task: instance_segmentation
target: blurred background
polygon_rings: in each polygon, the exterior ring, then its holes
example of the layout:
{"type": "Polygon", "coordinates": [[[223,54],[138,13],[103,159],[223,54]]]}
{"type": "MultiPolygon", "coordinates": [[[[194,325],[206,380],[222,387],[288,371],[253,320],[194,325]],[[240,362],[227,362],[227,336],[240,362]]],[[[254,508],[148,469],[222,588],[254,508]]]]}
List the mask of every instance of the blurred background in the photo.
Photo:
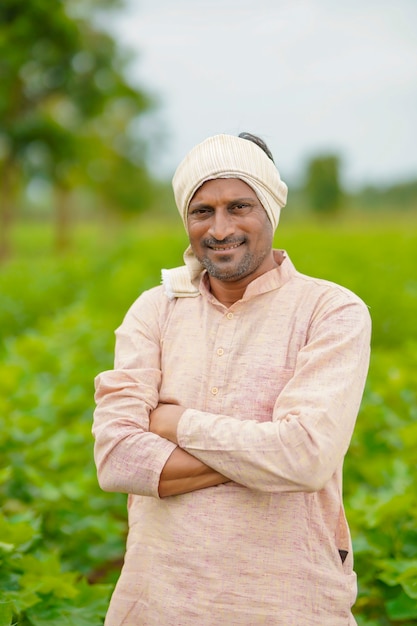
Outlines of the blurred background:
{"type": "Polygon", "coordinates": [[[117,39],[140,53],[130,69],[130,75],[157,96],[160,106],[146,117],[146,135],[151,137],[155,151],[150,165],[157,175],[170,174],[189,149],[208,136],[221,132],[236,134],[245,127],[265,137],[291,186],[304,184],[306,162],[315,155],[328,152],[337,154],[342,161],[341,177],[346,187],[355,189],[372,184],[385,186],[416,178],[417,161],[413,129],[416,125],[417,72],[417,44],[414,25],[417,12],[416,2],[403,0],[398,5],[388,1],[336,3],[324,0],[261,0],[255,3],[251,0],[178,1],[174,4],[168,0],[130,2],[111,24],[117,39]],[[161,147],[157,139],[162,130],[166,138],[161,147]]]}
{"type": "Polygon", "coordinates": [[[369,306],[373,320],[373,353],[367,388],[345,468],[345,500],[354,542],[360,593],[354,612],[360,626],[417,624],[417,473],[415,451],[417,443],[417,152],[416,145],[417,109],[417,5],[414,0],[366,0],[337,3],[326,0],[176,0],[0,0],[0,625],[100,625],[123,558],[126,523],[126,496],[101,493],[96,484],[91,435],[94,375],[112,366],[115,328],[138,293],[160,282],[160,268],[180,265],[187,240],[174,205],[170,181],[178,162],[197,143],[214,134],[247,131],[260,135],[267,143],[290,192],[276,237],[277,246],[286,248],[300,271],[339,282],[357,292],[369,306]]]}
{"type": "Polygon", "coordinates": [[[413,0],[337,3],[326,0],[277,1],[273,0],[217,0],[194,2],[189,0],[125,2],[105,0],[68,0],[54,4],[38,1],[3,0],[1,9],[0,178],[1,190],[0,255],[5,258],[10,252],[13,222],[28,218],[55,220],[57,248],[69,244],[69,222],[76,218],[101,219],[105,213],[120,216],[149,212],[150,208],[172,209],[169,182],[177,164],[196,143],[215,133],[237,134],[245,129],[263,137],[270,147],[284,179],[290,186],[288,214],[303,209],[333,213],[347,205],[364,211],[385,209],[405,211],[416,208],[417,152],[415,145],[417,109],[417,40],[415,30],[417,7],[413,0]]]}

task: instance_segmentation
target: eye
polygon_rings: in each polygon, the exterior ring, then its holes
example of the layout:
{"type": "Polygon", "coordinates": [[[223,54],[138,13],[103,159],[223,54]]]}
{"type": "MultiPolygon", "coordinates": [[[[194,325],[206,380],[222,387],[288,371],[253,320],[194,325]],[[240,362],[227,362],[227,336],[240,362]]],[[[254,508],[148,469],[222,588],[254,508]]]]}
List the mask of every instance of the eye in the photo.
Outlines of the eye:
{"type": "Polygon", "coordinates": [[[234,204],[233,205],[231,208],[232,211],[236,211],[240,213],[243,212],[247,211],[251,208],[251,204],[247,202],[238,202],[234,204]]]}
{"type": "Polygon", "coordinates": [[[211,213],[211,209],[208,207],[201,206],[203,207],[194,207],[196,208],[190,210],[189,213],[189,217],[198,218],[202,218],[207,216],[211,213]]]}

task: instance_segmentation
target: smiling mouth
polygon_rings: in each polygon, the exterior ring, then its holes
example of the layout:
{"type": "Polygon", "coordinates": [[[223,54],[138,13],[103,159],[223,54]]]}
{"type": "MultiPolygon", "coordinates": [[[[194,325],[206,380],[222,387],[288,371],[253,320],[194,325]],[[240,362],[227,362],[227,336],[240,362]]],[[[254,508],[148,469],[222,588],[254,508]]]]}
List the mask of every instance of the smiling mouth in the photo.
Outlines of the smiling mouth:
{"type": "Polygon", "coordinates": [[[217,251],[221,251],[226,252],[237,248],[242,245],[243,241],[232,245],[216,246],[209,246],[212,250],[217,251]]]}

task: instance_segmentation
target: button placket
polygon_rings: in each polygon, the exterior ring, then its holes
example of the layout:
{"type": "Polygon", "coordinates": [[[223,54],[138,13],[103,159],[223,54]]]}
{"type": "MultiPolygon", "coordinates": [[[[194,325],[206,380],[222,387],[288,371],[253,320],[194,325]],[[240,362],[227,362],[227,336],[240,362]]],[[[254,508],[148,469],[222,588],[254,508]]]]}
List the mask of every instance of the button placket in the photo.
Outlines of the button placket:
{"type": "Polygon", "coordinates": [[[210,377],[213,384],[209,386],[209,392],[212,398],[216,398],[216,402],[222,402],[223,393],[220,392],[224,387],[228,361],[227,354],[229,354],[232,343],[235,330],[235,325],[228,322],[236,317],[232,311],[227,311],[222,319],[219,323],[214,344],[214,359],[212,362],[212,367],[210,377]]]}

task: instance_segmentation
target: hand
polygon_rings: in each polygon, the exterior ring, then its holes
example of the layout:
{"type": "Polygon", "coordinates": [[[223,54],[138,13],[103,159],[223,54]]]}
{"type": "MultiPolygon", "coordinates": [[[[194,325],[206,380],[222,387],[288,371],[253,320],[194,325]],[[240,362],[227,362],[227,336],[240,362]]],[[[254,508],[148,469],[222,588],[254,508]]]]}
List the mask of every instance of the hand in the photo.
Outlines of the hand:
{"type": "Polygon", "coordinates": [[[150,422],[149,428],[150,432],[154,433],[178,445],[177,436],[177,425],[183,413],[186,409],[182,406],[171,404],[159,404],[150,414],[149,418],[150,422]]]}

